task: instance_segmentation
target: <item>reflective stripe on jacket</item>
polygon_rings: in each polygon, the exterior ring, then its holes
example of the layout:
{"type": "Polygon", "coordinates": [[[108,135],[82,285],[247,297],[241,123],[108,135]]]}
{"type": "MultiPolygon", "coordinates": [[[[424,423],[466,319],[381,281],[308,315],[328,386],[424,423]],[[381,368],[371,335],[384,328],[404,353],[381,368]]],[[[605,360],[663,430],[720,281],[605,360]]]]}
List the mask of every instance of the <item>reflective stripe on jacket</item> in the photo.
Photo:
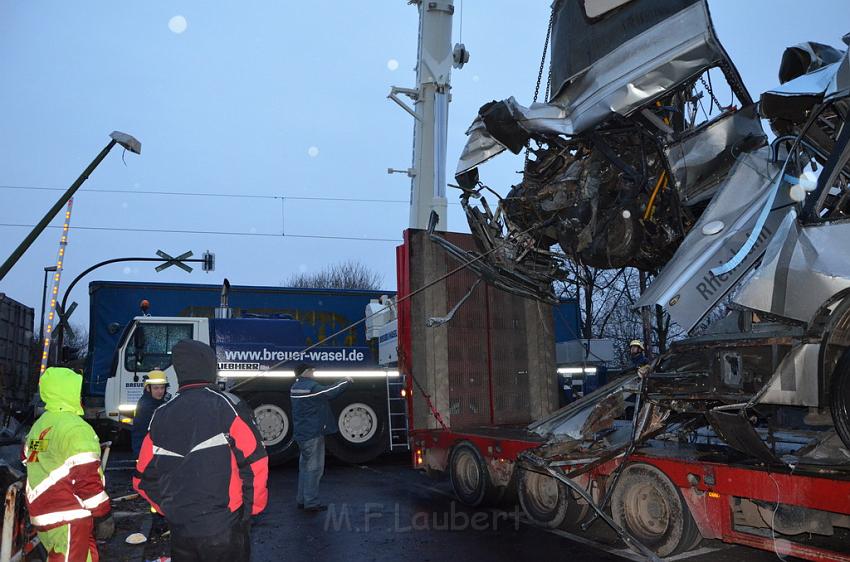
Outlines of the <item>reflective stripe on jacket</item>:
{"type": "Polygon", "coordinates": [[[133,487],[184,536],[206,537],[221,533],[263,511],[267,503],[268,457],[253,419],[253,413],[246,403],[236,396],[222,392],[209,384],[182,386],[173,399],[155,411],[147,435],[144,439],[133,479],[133,487]]]}
{"type": "Polygon", "coordinates": [[[79,401],[82,378],[71,370],[62,368],[49,368],[40,378],[40,392],[47,410],[35,423],[28,435],[24,450],[24,461],[27,467],[26,498],[32,523],[41,532],[80,518],[105,516],[110,510],[109,498],[104,489],[103,473],[100,464],[100,444],[94,430],[80,417],[83,413],[79,401]]]}
{"type": "Polygon", "coordinates": [[[301,442],[320,436],[338,432],[337,421],[330,408],[329,401],[342,394],[351,383],[347,381],[342,381],[329,386],[325,386],[308,377],[299,377],[290,389],[293,423],[293,435],[295,440],[301,442]]]}

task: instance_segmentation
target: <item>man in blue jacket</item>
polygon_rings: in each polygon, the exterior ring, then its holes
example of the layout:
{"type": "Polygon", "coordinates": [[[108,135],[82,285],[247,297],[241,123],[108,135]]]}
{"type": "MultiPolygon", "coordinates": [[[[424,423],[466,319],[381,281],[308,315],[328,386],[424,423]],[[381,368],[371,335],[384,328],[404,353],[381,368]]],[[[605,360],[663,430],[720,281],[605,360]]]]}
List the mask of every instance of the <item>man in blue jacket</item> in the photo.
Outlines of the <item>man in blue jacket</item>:
{"type": "Polygon", "coordinates": [[[313,366],[302,362],[295,369],[296,380],[292,386],[290,391],[294,438],[298,444],[300,452],[297,497],[297,504],[299,508],[309,512],[318,512],[326,510],[327,506],[319,503],[319,484],[324,468],[324,436],[338,431],[337,421],[330,408],[329,401],[342,394],[353,381],[349,378],[329,386],[324,386],[315,382],[313,366]]]}
{"type": "Polygon", "coordinates": [[[134,456],[138,458],[143,441],[148,432],[148,427],[154,412],[159,407],[172,398],[167,392],[168,383],[166,373],[161,370],[152,370],[144,382],[143,395],[137,403],[131,432],[131,444],[134,456]]]}

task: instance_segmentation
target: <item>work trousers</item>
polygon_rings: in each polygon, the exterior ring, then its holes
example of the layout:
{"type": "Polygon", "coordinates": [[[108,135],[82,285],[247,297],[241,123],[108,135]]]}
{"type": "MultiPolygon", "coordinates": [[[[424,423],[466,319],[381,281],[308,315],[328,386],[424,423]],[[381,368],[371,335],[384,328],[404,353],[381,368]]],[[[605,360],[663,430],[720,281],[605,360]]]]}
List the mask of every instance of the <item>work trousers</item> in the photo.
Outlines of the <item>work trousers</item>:
{"type": "Polygon", "coordinates": [[[48,553],[48,562],[98,562],[99,559],[96,542],[93,531],[94,527],[92,517],[86,517],[81,519],[74,520],[65,525],[51,529],[47,531],[38,532],[39,540],[48,553]]]}
{"type": "Polygon", "coordinates": [[[325,444],[323,435],[298,443],[300,451],[297,496],[297,503],[302,505],[306,508],[319,505],[319,485],[324,469],[325,444]]]}
{"type": "Polygon", "coordinates": [[[172,525],[171,540],[171,562],[249,562],[251,546],[250,541],[250,522],[242,522],[221,533],[206,537],[191,537],[185,536],[185,531],[179,530],[172,525]]]}

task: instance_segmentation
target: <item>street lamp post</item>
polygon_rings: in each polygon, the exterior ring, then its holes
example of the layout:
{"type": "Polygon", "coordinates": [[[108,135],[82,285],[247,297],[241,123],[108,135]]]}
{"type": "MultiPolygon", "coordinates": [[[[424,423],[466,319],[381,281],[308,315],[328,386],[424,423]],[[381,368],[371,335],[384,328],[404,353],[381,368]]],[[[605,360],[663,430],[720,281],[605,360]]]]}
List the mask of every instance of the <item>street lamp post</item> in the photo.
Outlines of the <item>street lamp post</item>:
{"type": "Polygon", "coordinates": [[[43,342],[44,336],[44,323],[46,302],[47,282],[48,272],[54,272],[57,270],[57,266],[52,266],[44,267],[44,279],[42,299],[41,306],[40,325],[39,334],[39,342],[43,342]]]}
{"type": "Polygon", "coordinates": [[[127,134],[114,130],[110,135],[111,140],[101,151],[77,179],[62,195],[0,267],[0,280],[2,280],[9,271],[26,251],[54,217],[69,200],[116,144],[136,154],[140,154],[141,146],[138,140],[127,134]]]}

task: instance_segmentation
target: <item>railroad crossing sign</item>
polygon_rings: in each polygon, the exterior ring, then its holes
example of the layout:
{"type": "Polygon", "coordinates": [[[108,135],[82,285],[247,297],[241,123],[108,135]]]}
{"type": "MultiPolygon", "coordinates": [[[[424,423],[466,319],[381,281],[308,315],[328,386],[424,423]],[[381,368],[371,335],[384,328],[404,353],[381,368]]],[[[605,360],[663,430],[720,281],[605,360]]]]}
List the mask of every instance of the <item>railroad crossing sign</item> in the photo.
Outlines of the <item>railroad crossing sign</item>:
{"type": "Polygon", "coordinates": [[[155,268],[155,272],[160,272],[169,267],[176,266],[184,270],[189,274],[193,269],[192,267],[182,262],[193,255],[193,251],[188,251],[176,257],[173,257],[161,250],[157,250],[156,254],[167,261],[155,268]]]}
{"type": "Polygon", "coordinates": [[[74,337],[74,332],[68,320],[79,304],[72,302],[67,311],[63,310],[61,304],[57,303],[56,306],[56,311],[58,318],[58,323],[57,330],[62,330],[72,338],[74,337]]]}

